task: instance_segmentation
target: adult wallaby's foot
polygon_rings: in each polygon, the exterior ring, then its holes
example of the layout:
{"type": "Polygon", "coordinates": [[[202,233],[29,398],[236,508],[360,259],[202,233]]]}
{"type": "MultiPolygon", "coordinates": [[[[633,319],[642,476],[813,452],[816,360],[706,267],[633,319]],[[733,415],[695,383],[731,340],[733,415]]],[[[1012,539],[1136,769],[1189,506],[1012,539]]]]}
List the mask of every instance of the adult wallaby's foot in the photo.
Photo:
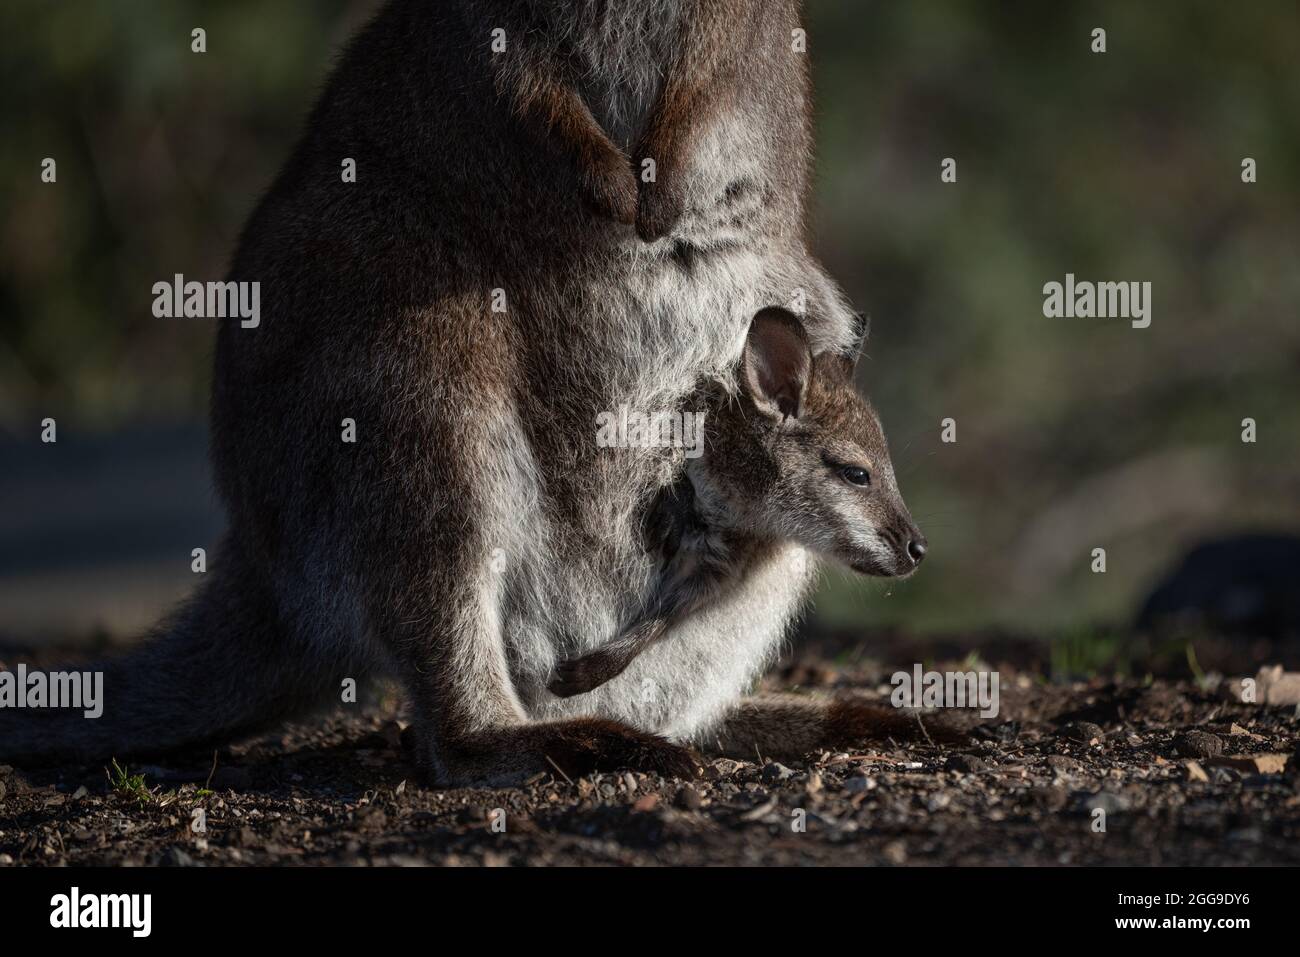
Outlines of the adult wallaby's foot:
{"type": "Polygon", "coordinates": [[[556,667],[554,677],[548,687],[553,694],[565,698],[589,692],[622,673],[632,658],[618,649],[600,649],[581,657],[560,662],[556,667]]]}
{"type": "Polygon", "coordinates": [[[476,734],[473,738],[437,748],[427,770],[433,784],[441,786],[506,786],[516,784],[541,771],[575,778],[597,771],[633,770],[692,780],[703,775],[703,762],[693,749],[672,743],[659,736],[640,731],[611,720],[586,718],[545,724],[521,726],[476,734]]]}
{"type": "Polygon", "coordinates": [[[756,754],[771,758],[796,759],[818,750],[845,750],[889,740],[914,744],[962,744],[969,735],[933,717],[850,699],[824,701],[785,694],[762,694],[745,699],[734,706],[708,740],[720,753],[752,759],[756,754]]]}
{"type": "Polygon", "coordinates": [[[923,717],[918,713],[848,699],[832,702],[827,707],[822,746],[840,749],[890,739],[901,742],[918,742],[940,744],[964,744],[969,736],[939,719],[928,715],[923,717]]]}
{"type": "Polygon", "coordinates": [[[703,762],[692,749],[674,744],[659,736],[639,731],[614,721],[593,718],[570,721],[548,727],[550,741],[543,741],[541,746],[546,756],[571,777],[598,771],[611,771],[627,769],[658,773],[666,776],[691,779],[702,776],[703,762]]]}

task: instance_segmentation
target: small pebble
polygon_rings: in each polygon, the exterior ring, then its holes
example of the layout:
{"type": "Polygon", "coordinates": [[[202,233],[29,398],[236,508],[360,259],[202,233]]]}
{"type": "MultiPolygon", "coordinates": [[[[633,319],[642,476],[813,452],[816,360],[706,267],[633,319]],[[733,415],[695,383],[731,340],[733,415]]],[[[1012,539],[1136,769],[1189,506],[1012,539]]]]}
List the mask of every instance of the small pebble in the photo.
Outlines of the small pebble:
{"type": "Polygon", "coordinates": [[[1176,735],[1173,742],[1176,752],[1182,756],[1192,758],[1206,758],[1217,757],[1223,753],[1224,747],[1222,740],[1216,735],[1201,731],[1189,731],[1176,735]]]}
{"type": "Polygon", "coordinates": [[[244,767],[219,767],[212,777],[210,787],[214,790],[232,790],[239,791],[249,789],[252,783],[252,776],[249,770],[244,767]]]}
{"type": "Polygon", "coordinates": [[[1095,723],[1083,721],[1068,723],[1063,730],[1064,736],[1071,740],[1083,743],[1087,743],[1104,736],[1104,730],[1095,723]]]}
{"type": "Polygon", "coordinates": [[[172,846],[165,851],[162,857],[161,864],[167,866],[177,866],[188,867],[194,865],[194,860],[188,853],[176,846],[172,846]]]}
{"type": "Polygon", "coordinates": [[[851,793],[864,793],[875,788],[875,782],[870,778],[864,775],[856,775],[847,779],[844,783],[845,790],[851,793]]]}
{"type": "Polygon", "coordinates": [[[764,766],[760,774],[760,778],[764,784],[770,787],[778,783],[789,779],[794,776],[795,772],[789,768],[777,762],[771,762],[764,766]]]}
{"type": "Polygon", "coordinates": [[[907,852],[905,844],[900,841],[895,841],[886,845],[883,849],[884,856],[891,864],[902,865],[906,863],[907,859],[907,852]]]}

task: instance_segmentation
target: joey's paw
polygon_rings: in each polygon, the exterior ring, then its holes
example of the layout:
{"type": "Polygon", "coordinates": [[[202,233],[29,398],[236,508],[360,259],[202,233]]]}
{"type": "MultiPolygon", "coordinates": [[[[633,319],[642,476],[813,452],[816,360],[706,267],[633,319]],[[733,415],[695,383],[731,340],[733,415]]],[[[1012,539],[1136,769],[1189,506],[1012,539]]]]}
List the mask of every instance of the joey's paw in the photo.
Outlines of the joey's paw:
{"type": "Polygon", "coordinates": [[[554,676],[547,688],[558,697],[566,698],[589,692],[599,684],[587,671],[584,657],[560,662],[556,667],[554,676]]]}
{"type": "Polygon", "coordinates": [[[678,190],[671,188],[661,180],[641,183],[636,212],[636,230],[639,237],[646,242],[651,242],[668,235],[677,224],[684,210],[684,199],[678,190]]]}
{"type": "Polygon", "coordinates": [[[630,225],[636,220],[638,196],[636,178],[624,156],[620,153],[612,153],[594,163],[584,175],[584,187],[590,201],[601,215],[619,222],[630,225]]]}
{"type": "Polygon", "coordinates": [[[556,725],[546,748],[546,756],[568,776],[574,777],[597,771],[635,770],[691,780],[702,777],[704,763],[692,749],[674,744],[657,735],[642,732],[616,722],[600,719],[579,719],[556,725]]]}
{"type": "Polygon", "coordinates": [[[581,657],[560,662],[556,667],[555,674],[548,688],[555,695],[566,698],[589,692],[617,675],[623,669],[608,656],[598,651],[581,657]]]}

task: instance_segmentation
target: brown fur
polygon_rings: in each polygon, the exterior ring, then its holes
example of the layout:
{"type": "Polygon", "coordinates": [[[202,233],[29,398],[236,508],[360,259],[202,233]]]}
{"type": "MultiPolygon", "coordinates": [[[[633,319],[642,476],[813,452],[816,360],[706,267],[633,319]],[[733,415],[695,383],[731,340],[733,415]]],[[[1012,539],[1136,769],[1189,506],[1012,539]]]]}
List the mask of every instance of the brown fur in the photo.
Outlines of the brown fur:
{"type": "MultiPolygon", "coordinates": [[[[542,721],[545,672],[559,655],[534,624],[556,618],[595,634],[594,604],[624,618],[643,604],[654,568],[637,546],[634,515],[677,471],[667,452],[595,449],[592,417],[621,403],[671,404],[732,362],[754,307],[807,291],[809,337],[831,347],[847,341],[851,322],[841,296],[805,247],[803,210],[811,145],[806,58],[789,49],[798,6],[786,0],[681,0],[663,25],[641,0],[392,0],[348,46],[292,154],[243,230],[227,278],[262,283],[260,327],[224,323],[217,335],[211,409],[212,463],[230,529],[200,591],[142,651],[107,666],[103,718],[0,713],[0,758],[84,757],[97,760],[240,735],[337,695],[341,680],[392,669],[408,691],[423,766],[440,783],[504,783],[547,767],[546,757],[578,767],[628,763],[687,768],[689,752],[629,726],[665,727],[670,715],[605,699],[599,720],[542,721]],[[658,165],[653,185],[635,176],[644,155],[658,165]],[[342,158],[356,159],[358,182],[340,183],[342,158]],[[339,442],[342,418],[356,420],[357,443],[339,442]],[[641,244],[626,224],[635,217],[641,238],[670,234],[671,242],[641,244]],[[506,52],[491,52],[492,29],[505,29],[506,52]],[[490,570],[494,551],[506,551],[507,572],[490,570]],[[495,289],[509,297],[505,313],[491,310],[495,289]]],[[[679,707],[733,695],[779,635],[805,584],[781,581],[779,615],[747,645],[728,636],[737,664],[718,665],[700,687],[692,671],[667,662],[664,693],[679,707]]]]}

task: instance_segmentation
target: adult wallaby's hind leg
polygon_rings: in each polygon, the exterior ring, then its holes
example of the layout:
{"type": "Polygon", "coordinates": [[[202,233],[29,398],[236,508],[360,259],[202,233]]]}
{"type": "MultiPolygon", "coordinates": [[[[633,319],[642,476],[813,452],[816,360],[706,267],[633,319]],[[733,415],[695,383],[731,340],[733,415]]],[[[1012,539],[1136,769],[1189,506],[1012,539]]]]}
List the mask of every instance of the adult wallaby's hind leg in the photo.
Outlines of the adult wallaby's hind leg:
{"type": "Polygon", "coordinates": [[[502,633],[500,604],[519,515],[516,504],[527,495],[504,485],[525,480],[520,470],[509,467],[511,426],[496,412],[466,406],[444,422],[460,436],[435,470],[410,467],[399,459],[422,448],[398,433],[383,446],[394,454],[383,463],[408,481],[370,484],[372,506],[395,518],[370,523],[367,553],[387,556],[381,571],[376,568],[369,602],[372,630],[385,641],[399,665],[414,714],[419,762],[436,784],[455,785],[516,783],[541,770],[576,776],[595,770],[640,769],[675,776],[696,777],[700,763],[690,749],[608,719],[586,718],[531,724],[515,690],[502,633]],[[503,567],[493,560],[502,551],[507,557],[503,567]],[[460,430],[461,423],[479,426],[460,430]]]}
{"type": "MultiPolygon", "coordinates": [[[[457,591],[430,590],[425,599],[428,602],[422,614],[407,602],[404,609],[385,616],[385,624],[402,636],[396,645],[415,717],[418,763],[437,785],[462,786],[518,783],[538,771],[558,772],[574,778],[594,770],[615,770],[628,767],[673,776],[699,776],[700,762],[691,750],[611,720],[589,718],[529,724],[512,686],[489,584],[457,591]],[[440,592],[438,602],[427,597],[440,592]]],[[[474,582],[473,570],[465,567],[461,582],[474,582]]]]}

